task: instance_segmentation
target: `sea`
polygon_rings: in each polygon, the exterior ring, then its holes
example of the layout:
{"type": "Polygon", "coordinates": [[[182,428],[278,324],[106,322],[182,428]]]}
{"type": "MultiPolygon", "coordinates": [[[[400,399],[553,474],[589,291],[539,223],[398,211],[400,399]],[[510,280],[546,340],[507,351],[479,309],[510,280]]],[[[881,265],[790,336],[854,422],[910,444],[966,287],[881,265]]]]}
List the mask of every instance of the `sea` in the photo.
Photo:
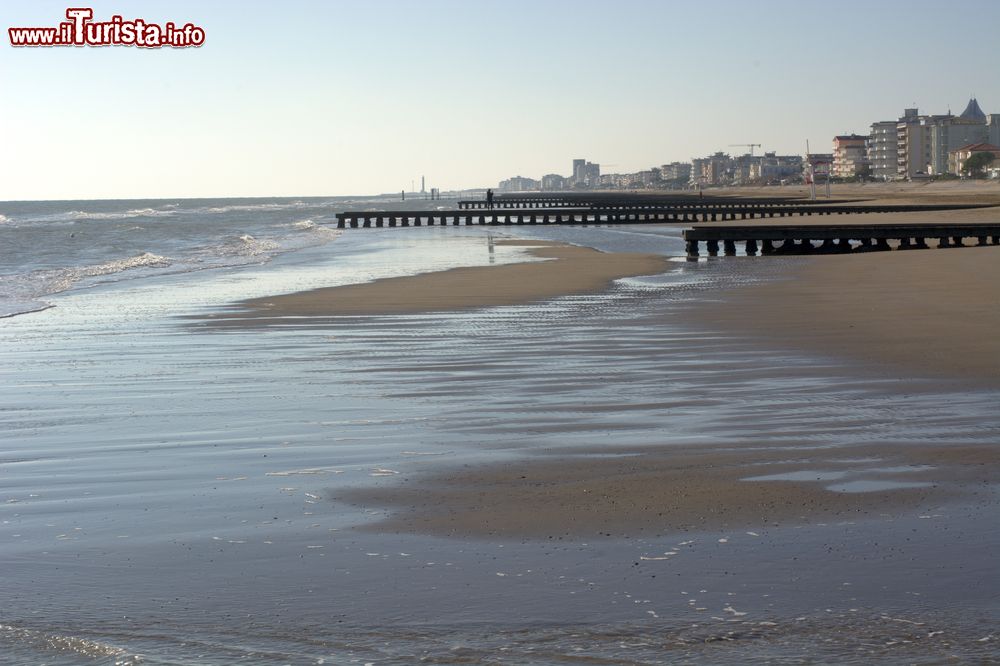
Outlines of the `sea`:
{"type": "MultiPolygon", "coordinates": [[[[504,462],[565,448],[567,460],[592,447],[609,451],[695,443],[811,450],[855,445],[996,444],[1000,438],[999,393],[983,386],[861,373],[844,360],[749,345],[735,332],[711,330],[684,317],[693,302],[714,303],[721,288],[783,278],[791,258],[710,258],[686,262],[680,228],[662,225],[336,229],[335,213],[347,209],[390,210],[402,204],[387,197],[0,202],[0,665],[416,664],[935,663],[1000,661],[1000,548],[995,487],[984,483],[978,500],[835,521],[630,538],[505,539],[455,538],[371,530],[388,510],[337,501],[342,489],[394,486],[440,469],[504,462]],[[554,240],[610,251],[654,252],[672,258],[665,274],[617,281],[606,293],[466,311],[294,321],[251,329],[205,325],[242,299],[461,267],[536,260],[519,247],[494,243],[507,237],[554,240]]],[[[451,208],[455,202],[417,199],[406,208],[451,208]]]]}

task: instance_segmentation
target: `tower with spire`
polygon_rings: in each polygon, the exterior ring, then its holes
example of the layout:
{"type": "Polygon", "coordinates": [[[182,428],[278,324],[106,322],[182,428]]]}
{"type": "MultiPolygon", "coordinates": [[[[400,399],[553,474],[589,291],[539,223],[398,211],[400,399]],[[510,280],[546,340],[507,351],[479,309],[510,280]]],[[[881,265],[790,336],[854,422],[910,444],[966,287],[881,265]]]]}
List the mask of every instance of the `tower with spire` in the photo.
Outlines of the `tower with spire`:
{"type": "Polygon", "coordinates": [[[979,106],[977,99],[973,96],[971,97],[965,110],[960,114],[959,119],[975,123],[986,123],[987,119],[986,115],[979,106]]]}

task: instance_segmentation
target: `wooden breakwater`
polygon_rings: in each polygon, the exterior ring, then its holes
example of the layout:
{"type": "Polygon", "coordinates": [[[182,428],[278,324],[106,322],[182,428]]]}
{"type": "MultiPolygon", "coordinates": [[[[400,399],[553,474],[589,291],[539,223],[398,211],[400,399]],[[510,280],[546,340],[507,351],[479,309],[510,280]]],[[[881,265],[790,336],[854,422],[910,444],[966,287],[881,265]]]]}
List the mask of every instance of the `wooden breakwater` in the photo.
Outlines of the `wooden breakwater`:
{"type": "Polygon", "coordinates": [[[338,228],[367,228],[423,226],[520,225],[526,224],[601,225],[621,224],[709,222],[804,216],[827,216],[872,213],[920,212],[978,208],[986,206],[980,204],[922,205],[807,204],[797,203],[761,204],[753,201],[740,203],[711,201],[693,205],[666,205],[650,208],[635,209],[626,207],[582,208],[468,209],[438,210],[350,211],[336,214],[338,228]]]}
{"type": "Polygon", "coordinates": [[[658,196],[647,195],[616,197],[596,195],[538,195],[534,196],[515,196],[499,197],[490,202],[483,200],[459,200],[456,206],[461,210],[484,210],[581,208],[650,210],[668,208],[695,208],[708,206],[718,208],[762,207],[767,206],[771,207],[840,204],[852,202],[852,200],[811,200],[796,198],[773,197],[769,198],[736,198],[714,197],[708,199],[690,195],[658,196]]]}
{"type": "Polygon", "coordinates": [[[738,242],[743,245],[747,255],[830,253],[860,252],[896,249],[900,250],[929,248],[928,240],[941,248],[966,246],[966,239],[971,239],[977,245],[1000,245],[1000,223],[914,223],[904,224],[789,225],[734,225],[700,226],[683,232],[688,257],[699,257],[702,242],[711,257],[722,253],[729,256],[736,254],[738,242]]]}

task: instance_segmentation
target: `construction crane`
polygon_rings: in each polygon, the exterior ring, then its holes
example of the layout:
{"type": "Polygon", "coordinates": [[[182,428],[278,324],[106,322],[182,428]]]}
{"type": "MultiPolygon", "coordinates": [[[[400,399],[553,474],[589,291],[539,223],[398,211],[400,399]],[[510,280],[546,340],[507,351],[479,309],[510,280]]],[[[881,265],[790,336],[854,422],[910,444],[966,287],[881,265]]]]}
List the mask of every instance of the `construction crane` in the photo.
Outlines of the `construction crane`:
{"type": "Polygon", "coordinates": [[[754,155],[754,147],[762,147],[762,144],[752,143],[748,143],[746,144],[729,144],[730,147],[748,147],[750,156],[753,157],[754,155]]]}

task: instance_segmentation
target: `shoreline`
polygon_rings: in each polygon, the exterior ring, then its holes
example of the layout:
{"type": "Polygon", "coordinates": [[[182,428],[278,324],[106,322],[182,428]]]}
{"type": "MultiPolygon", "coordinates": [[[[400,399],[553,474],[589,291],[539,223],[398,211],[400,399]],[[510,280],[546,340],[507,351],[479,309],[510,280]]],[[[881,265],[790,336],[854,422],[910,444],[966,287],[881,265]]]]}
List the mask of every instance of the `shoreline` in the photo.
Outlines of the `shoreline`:
{"type": "MultiPolygon", "coordinates": [[[[358,527],[362,531],[410,533],[463,538],[506,539],[584,538],[600,535],[631,536],[738,528],[748,529],[831,520],[861,520],[886,512],[921,510],[971,496],[974,483],[997,483],[1000,458],[995,446],[843,444],[828,448],[765,446],[767,432],[751,432],[725,449],[717,444],[619,446],[615,444],[586,449],[581,456],[564,449],[536,449],[511,461],[458,469],[445,467],[389,485],[340,491],[328,498],[337,503],[387,510],[385,519],[358,527]],[[837,491],[834,483],[799,480],[795,475],[817,469],[849,483],[874,484],[869,492],[837,491]],[[749,480],[756,475],[791,473],[789,480],[749,480]]],[[[997,248],[985,247],[950,251],[930,250],[807,257],[782,266],[778,278],[711,291],[709,299],[683,305],[679,312],[711,335],[716,333],[766,351],[793,352],[857,363],[857,377],[869,372],[899,377],[901,391],[928,377],[994,388],[1000,375],[1000,303],[991,285],[1000,284],[997,248]]],[[[604,253],[588,248],[545,241],[510,240],[499,243],[524,247],[544,261],[463,268],[243,301],[209,323],[253,328],[294,319],[426,313],[535,302],[566,295],[600,292],[616,278],[662,273],[669,259],[657,255],[604,253]]],[[[762,257],[727,261],[766,262],[762,257]]],[[[756,371],[766,381],[767,368],[756,371]]]]}
{"type": "Polygon", "coordinates": [[[210,325],[265,326],[290,318],[317,318],[417,314],[527,304],[564,296],[598,293],[605,290],[617,279],[658,274],[669,268],[669,257],[654,254],[608,253],[589,248],[557,242],[529,240],[498,240],[497,245],[524,247],[537,261],[457,268],[408,276],[378,279],[373,282],[321,288],[299,292],[244,300],[235,304],[233,309],[214,314],[209,321],[210,325]]]}

